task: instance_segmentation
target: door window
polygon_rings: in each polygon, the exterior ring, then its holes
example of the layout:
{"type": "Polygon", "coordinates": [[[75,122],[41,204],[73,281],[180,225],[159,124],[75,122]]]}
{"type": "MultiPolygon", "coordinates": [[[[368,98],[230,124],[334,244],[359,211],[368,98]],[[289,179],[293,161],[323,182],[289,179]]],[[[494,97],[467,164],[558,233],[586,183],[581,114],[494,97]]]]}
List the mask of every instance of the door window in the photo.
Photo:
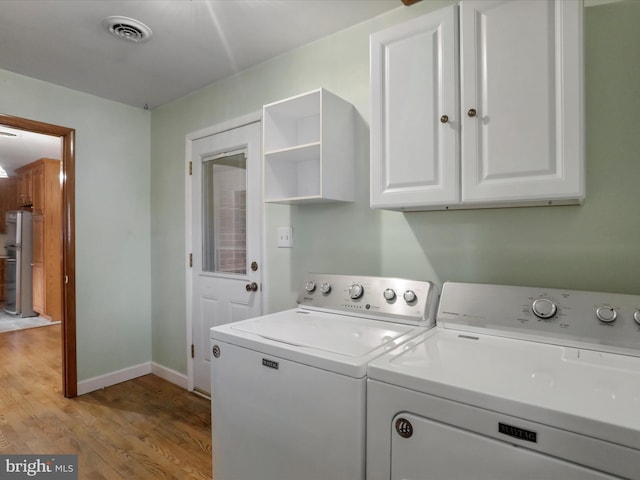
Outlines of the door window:
{"type": "Polygon", "coordinates": [[[229,153],[225,153],[203,160],[202,167],[202,210],[203,214],[202,247],[202,272],[246,275],[246,198],[247,186],[246,163],[246,150],[229,153]]]}

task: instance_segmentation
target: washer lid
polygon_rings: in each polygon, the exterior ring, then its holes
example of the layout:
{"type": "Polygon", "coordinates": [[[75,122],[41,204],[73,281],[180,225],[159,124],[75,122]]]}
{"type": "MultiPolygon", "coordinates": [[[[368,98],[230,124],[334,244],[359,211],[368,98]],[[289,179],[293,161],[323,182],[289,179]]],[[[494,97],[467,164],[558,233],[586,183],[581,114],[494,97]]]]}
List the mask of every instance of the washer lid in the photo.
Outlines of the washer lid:
{"type": "Polygon", "coordinates": [[[437,328],[408,342],[404,346],[373,361],[368,368],[369,378],[459,402],[515,416],[640,449],[640,359],[636,357],[532,342],[437,328]]]}
{"type": "Polygon", "coordinates": [[[389,343],[414,329],[410,326],[341,315],[336,315],[313,312],[302,310],[290,310],[279,315],[258,317],[230,325],[231,330],[260,336],[265,339],[296,346],[310,348],[354,358],[361,357],[389,343]]]}
{"type": "Polygon", "coordinates": [[[265,354],[356,378],[366,378],[367,364],[373,359],[398,346],[415,336],[427,330],[423,327],[401,324],[323,312],[294,309],[211,328],[211,342],[225,342],[265,354]]]}

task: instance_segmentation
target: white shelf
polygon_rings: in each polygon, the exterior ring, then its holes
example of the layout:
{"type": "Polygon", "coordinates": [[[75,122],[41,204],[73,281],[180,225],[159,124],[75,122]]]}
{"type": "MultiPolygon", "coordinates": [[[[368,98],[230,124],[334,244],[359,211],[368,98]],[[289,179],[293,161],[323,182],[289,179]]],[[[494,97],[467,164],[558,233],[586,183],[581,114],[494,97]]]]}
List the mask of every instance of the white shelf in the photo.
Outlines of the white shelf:
{"type": "Polygon", "coordinates": [[[326,90],[321,89],[263,106],[264,193],[266,202],[279,203],[312,203],[328,201],[353,201],[353,106],[326,90]]]}
{"type": "Polygon", "coordinates": [[[265,158],[267,158],[271,161],[281,161],[283,162],[302,161],[320,158],[320,150],[321,146],[320,142],[315,142],[302,145],[290,147],[269,151],[265,151],[265,158]]]}

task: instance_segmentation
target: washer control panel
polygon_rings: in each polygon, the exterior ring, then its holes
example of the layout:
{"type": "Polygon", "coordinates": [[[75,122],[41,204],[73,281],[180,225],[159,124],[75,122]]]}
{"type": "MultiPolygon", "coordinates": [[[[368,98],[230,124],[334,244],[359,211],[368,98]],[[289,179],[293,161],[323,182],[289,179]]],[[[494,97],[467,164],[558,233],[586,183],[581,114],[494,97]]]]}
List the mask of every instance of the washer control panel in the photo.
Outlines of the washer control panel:
{"type": "Polygon", "coordinates": [[[353,276],[333,274],[312,274],[307,275],[303,281],[298,298],[298,303],[302,308],[323,309],[383,320],[415,324],[430,325],[435,324],[435,313],[439,291],[433,282],[395,278],[364,276],[353,276]]]}
{"type": "Polygon", "coordinates": [[[438,324],[447,328],[489,333],[510,337],[544,341],[550,343],[575,346],[588,345],[592,348],[603,351],[629,353],[640,356],[640,296],[609,293],[527,287],[447,282],[443,287],[437,315],[438,324]]]}

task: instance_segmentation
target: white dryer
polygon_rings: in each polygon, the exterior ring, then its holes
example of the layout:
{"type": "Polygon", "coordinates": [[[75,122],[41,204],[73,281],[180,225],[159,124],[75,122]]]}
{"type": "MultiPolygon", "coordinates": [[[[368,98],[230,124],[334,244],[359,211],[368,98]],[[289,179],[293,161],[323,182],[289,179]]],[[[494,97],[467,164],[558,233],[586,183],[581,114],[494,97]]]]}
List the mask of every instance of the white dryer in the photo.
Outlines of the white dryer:
{"type": "Polygon", "coordinates": [[[298,300],[298,308],[217,327],[211,328],[212,372],[213,471],[215,480],[361,480],[365,478],[366,367],[370,361],[434,326],[438,289],[430,282],[388,278],[311,274],[304,280],[298,300]]]}
{"type": "Polygon", "coordinates": [[[437,315],[437,327],[370,363],[368,373],[367,480],[533,480],[640,479],[640,296],[523,287],[454,283],[444,284],[437,315]]]}

